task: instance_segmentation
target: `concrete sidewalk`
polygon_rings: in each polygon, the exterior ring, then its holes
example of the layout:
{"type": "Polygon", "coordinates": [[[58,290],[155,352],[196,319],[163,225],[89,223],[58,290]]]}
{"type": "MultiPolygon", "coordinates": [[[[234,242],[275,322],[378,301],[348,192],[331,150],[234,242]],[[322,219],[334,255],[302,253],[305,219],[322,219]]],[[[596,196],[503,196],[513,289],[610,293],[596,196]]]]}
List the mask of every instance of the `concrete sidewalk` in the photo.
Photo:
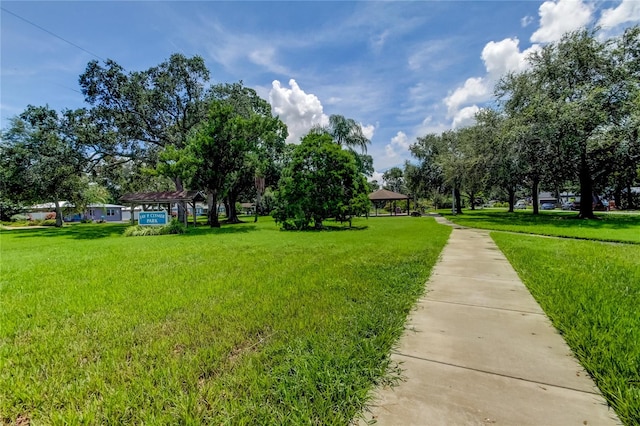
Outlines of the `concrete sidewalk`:
{"type": "Polygon", "coordinates": [[[376,420],[379,425],[609,425],[620,424],[613,410],[609,409],[592,381],[573,356],[565,342],[552,325],[487,232],[455,227],[427,285],[427,292],[408,319],[406,330],[392,356],[392,360],[401,364],[406,379],[396,387],[377,389],[370,411],[365,413],[365,420],[376,420]]]}

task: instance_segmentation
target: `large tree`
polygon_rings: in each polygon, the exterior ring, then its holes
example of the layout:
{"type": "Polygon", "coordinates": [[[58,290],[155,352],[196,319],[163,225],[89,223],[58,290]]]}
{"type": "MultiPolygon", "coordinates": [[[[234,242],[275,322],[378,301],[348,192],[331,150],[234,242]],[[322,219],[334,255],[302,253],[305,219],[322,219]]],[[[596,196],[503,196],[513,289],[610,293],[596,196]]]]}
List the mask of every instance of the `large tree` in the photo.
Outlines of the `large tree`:
{"type": "Polygon", "coordinates": [[[214,91],[214,97],[210,100],[208,117],[197,128],[182,149],[170,148],[161,157],[160,169],[165,175],[185,178],[192,186],[205,189],[208,198],[209,224],[213,227],[219,227],[217,204],[226,197],[231,210],[228,219],[233,222],[237,220],[235,205],[238,195],[254,182],[257,175],[266,175],[275,158],[283,152],[287,133],[286,127],[278,117],[272,116],[270,105],[258,96],[254,90],[245,87],[239,84],[219,86],[214,91]]]}
{"type": "Polygon", "coordinates": [[[351,152],[354,157],[357,166],[360,172],[367,176],[373,175],[373,159],[370,155],[366,154],[370,141],[364,134],[361,124],[353,119],[345,117],[341,115],[330,115],[328,126],[316,126],[312,128],[310,133],[319,134],[326,134],[330,135],[335,143],[351,152]]]}
{"type": "Polygon", "coordinates": [[[2,180],[2,198],[18,203],[27,203],[50,202],[54,203],[56,212],[56,226],[61,227],[64,222],[60,200],[80,202],[85,191],[87,181],[83,177],[91,162],[91,154],[87,150],[87,145],[82,135],[86,133],[83,127],[88,124],[84,119],[87,113],[83,110],[66,110],[60,114],[47,106],[43,107],[28,106],[24,112],[11,120],[9,128],[3,133],[0,148],[0,176],[2,180]]]}
{"type": "Polygon", "coordinates": [[[460,130],[451,130],[438,134],[429,134],[425,136],[417,138],[416,142],[410,146],[410,150],[413,156],[422,162],[419,167],[425,171],[425,177],[429,179],[434,183],[442,183],[441,189],[449,189],[453,194],[453,199],[455,206],[455,210],[457,214],[462,214],[462,202],[461,195],[465,166],[467,158],[460,136],[460,130]]]}
{"type": "Polygon", "coordinates": [[[507,195],[509,206],[509,212],[514,212],[515,194],[523,179],[523,171],[520,165],[520,160],[515,141],[508,132],[505,117],[497,111],[490,109],[482,109],[476,115],[476,125],[478,133],[478,152],[484,158],[487,169],[487,187],[492,188],[498,188],[507,195]]]}
{"type": "Polygon", "coordinates": [[[229,221],[234,223],[239,221],[236,209],[236,203],[242,195],[252,194],[259,191],[262,187],[277,183],[279,175],[276,165],[285,151],[285,140],[288,134],[286,126],[277,116],[273,116],[270,104],[259,96],[254,89],[245,87],[241,81],[237,83],[216,85],[212,91],[213,97],[233,106],[234,113],[249,121],[242,131],[248,142],[247,148],[243,153],[241,166],[228,173],[224,189],[226,202],[227,216],[229,221]],[[262,182],[258,186],[255,182],[262,182]]]}
{"type": "Polygon", "coordinates": [[[599,40],[595,31],[582,30],[566,34],[559,42],[550,44],[529,58],[531,69],[521,74],[509,76],[501,81],[498,91],[505,102],[507,113],[519,123],[518,129],[524,145],[533,153],[544,153],[548,156],[543,165],[550,166],[551,173],[559,173],[561,166],[570,169],[579,183],[582,200],[579,218],[594,218],[592,202],[594,182],[607,172],[614,160],[612,154],[621,139],[603,136],[628,117],[629,105],[637,96],[639,77],[637,65],[640,40],[640,33],[637,27],[629,30],[621,37],[603,41],[599,40]]]}
{"type": "Polygon", "coordinates": [[[273,217],[287,228],[303,229],[313,222],[315,229],[322,229],[324,219],[333,218],[351,223],[351,217],[367,213],[369,208],[368,185],[363,175],[359,172],[354,157],[335,143],[329,135],[312,133],[303,138],[300,145],[295,146],[291,159],[283,172],[277,195],[277,207],[273,217]]]}
{"type": "MultiPolygon", "coordinates": [[[[181,54],[173,54],[167,61],[143,71],[128,72],[113,60],[108,60],[101,66],[98,61],[93,61],[88,64],[86,70],[80,77],[80,85],[86,101],[92,106],[93,119],[101,129],[104,150],[115,156],[143,161],[153,167],[162,151],[168,147],[183,148],[192,129],[206,117],[206,84],[209,79],[209,73],[202,58],[198,56],[188,58],[181,54]]],[[[176,190],[184,190],[184,184],[180,176],[174,176],[174,183],[176,190]]]]}
{"type": "Polygon", "coordinates": [[[382,177],[385,184],[386,189],[390,190],[394,192],[400,193],[404,191],[405,179],[404,175],[403,170],[398,167],[392,167],[383,173],[382,177]]]}
{"type": "MultiPolygon", "coordinates": [[[[518,174],[529,188],[533,202],[533,214],[539,214],[538,197],[541,183],[545,182],[549,177],[560,170],[552,166],[556,164],[568,163],[570,158],[559,144],[559,134],[562,125],[557,121],[558,113],[557,106],[550,103],[546,95],[536,82],[532,71],[526,71],[518,74],[507,74],[499,83],[496,90],[500,99],[505,99],[504,106],[507,116],[503,129],[503,136],[507,144],[512,144],[517,160],[518,174]],[[554,158],[554,153],[560,154],[558,158],[554,158]]],[[[511,147],[504,146],[506,156],[512,154],[511,147]]],[[[506,163],[507,167],[513,165],[506,163]]]]}

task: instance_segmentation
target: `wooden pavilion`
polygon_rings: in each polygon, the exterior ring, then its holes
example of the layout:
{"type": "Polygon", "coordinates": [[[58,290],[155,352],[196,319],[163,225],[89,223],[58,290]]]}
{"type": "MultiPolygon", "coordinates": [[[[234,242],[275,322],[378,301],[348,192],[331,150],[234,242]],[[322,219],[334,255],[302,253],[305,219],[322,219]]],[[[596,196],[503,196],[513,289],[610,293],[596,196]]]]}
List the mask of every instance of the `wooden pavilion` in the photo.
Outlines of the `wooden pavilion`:
{"type": "Polygon", "coordinates": [[[384,189],[380,189],[368,195],[368,197],[373,203],[376,210],[376,217],[378,214],[378,209],[380,205],[389,202],[393,202],[393,208],[392,215],[396,214],[396,205],[395,201],[403,200],[407,200],[407,212],[409,212],[410,202],[409,196],[391,191],[384,189]]]}
{"type": "Polygon", "coordinates": [[[143,211],[166,210],[170,215],[172,205],[177,204],[179,209],[182,208],[184,212],[184,224],[187,225],[187,208],[190,203],[194,213],[193,223],[196,224],[196,202],[206,201],[206,196],[200,191],[163,191],[159,192],[142,192],[125,194],[120,198],[120,202],[130,206],[131,210],[131,214],[132,222],[134,217],[133,210],[136,205],[142,205],[143,211]]]}

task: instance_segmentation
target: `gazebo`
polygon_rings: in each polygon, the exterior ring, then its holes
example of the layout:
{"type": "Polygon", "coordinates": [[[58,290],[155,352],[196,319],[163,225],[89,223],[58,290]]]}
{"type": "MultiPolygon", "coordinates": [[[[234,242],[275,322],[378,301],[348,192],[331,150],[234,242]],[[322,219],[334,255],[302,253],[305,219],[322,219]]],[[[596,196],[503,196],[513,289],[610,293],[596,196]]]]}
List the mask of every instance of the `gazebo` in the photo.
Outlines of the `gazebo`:
{"type": "Polygon", "coordinates": [[[195,203],[199,201],[205,201],[207,197],[200,191],[163,191],[159,192],[142,192],[125,194],[120,199],[121,203],[130,205],[132,210],[131,217],[133,222],[133,209],[135,205],[142,205],[144,211],[151,210],[159,210],[162,206],[166,206],[169,213],[173,204],[177,204],[182,207],[185,213],[184,218],[184,224],[187,225],[187,208],[188,204],[192,204],[194,215],[194,226],[196,223],[196,217],[195,213],[196,209],[195,203]]]}
{"type": "MultiPolygon", "coordinates": [[[[409,196],[384,189],[380,189],[368,195],[368,197],[373,203],[375,207],[376,211],[376,217],[378,214],[378,206],[381,202],[385,202],[403,200],[407,200],[407,212],[409,212],[409,196]]],[[[394,208],[392,214],[396,214],[395,209],[395,201],[394,203],[394,208]]]]}

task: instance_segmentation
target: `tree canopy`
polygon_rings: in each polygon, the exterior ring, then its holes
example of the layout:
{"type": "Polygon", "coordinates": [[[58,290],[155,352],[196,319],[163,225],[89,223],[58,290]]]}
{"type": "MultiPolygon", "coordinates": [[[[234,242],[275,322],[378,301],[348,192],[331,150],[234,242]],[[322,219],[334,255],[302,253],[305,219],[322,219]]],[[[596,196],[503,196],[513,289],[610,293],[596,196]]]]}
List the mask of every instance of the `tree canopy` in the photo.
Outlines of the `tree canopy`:
{"type": "MultiPolygon", "coordinates": [[[[122,157],[144,162],[149,167],[155,167],[160,154],[168,147],[183,148],[192,129],[206,117],[207,109],[205,101],[209,72],[200,56],[188,58],[181,54],[173,54],[167,61],[143,71],[128,72],[116,62],[109,59],[101,66],[98,61],[91,61],[79,80],[86,102],[92,106],[91,113],[94,121],[100,129],[103,151],[115,157],[122,157]]],[[[184,186],[181,177],[175,176],[174,183],[176,190],[183,190],[184,186]]]]}
{"type": "Polygon", "coordinates": [[[87,150],[87,143],[82,137],[85,133],[84,127],[90,124],[85,119],[86,111],[81,109],[73,111],[67,110],[60,114],[46,106],[42,107],[28,106],[24,112],[11,120],[11,125],[2,135],[2,141],[0,145],[0,176],[2,183],[2,199],[20,203],[38,203],[53,202],[56,207],[56,226],[62,226],[62,211],[58,201],[64,200],[80,202],[84,191],[83,175],[89,168],[92,156],[87,150]]]}
{"type": "Polygon", "coordinates": [[[258,96],[255,91],[239,84],[218,86],[214,91],[214,97],[209,103],[208,117],[195,130],[182,149],[170,148],[161,157],[160,171],[169,176],[185,179],[191,186],[204,189],[208,196],[209,224],[213,227],[219,227],[217,209],[218,201],[224,197],[229,197],[231,212],[228,218],[232,221],[236,220],[235,203],[238,195],[249,186],[253,185],[255,176],[266,174],[270,164],[284,151],[284,142],[287,136],[286,127],[279,118],[272,116],[270,105],[258,96]]]}
{"type": "Polygon", "coordinates": [[[467,128],[419,137],[411,148],[412,155],[420,162],[411,172],[413,176],[420,175],[435,191],[451,190],[460,206],[459,192],[464,190],[473,206],[476,194],[498,188],[505,192],[512,211],[515,193],[525,187],[533,200],[534,215],[538,213],[538,193],[542,187],[558,194],[566,187],[576,185],[581,198],[579,218],[594,218],[592,196],[613,189],[617,202],[622,189],[626,187],[631,207],[631,186],[638,178],[640,143],[638,136],[638,103],[640,88],[640,27],[633,27],[618,37],[602,40],[595,30],[581,30],[565,34],[560,41],[548,44],[528,58],[529,68],[524,71],[503,76],[495,88],[499,110],[481,110],[476,116],[476,124],[467,128]]]}
{"type": "Polygon", "coordinates": [[[305,229],[313,223],[315,229],[322,229],[324,219],[333,218],[351,223],[352,216],[368,213],[370,203],[367,197],[368,185],[363,175],[359,172],[353,155],[336,144],[329,135],[312,133],[303,138],[300,145],[295,146],[290,161],[283,171],[277,194],[277,207],[274,213],[275,219],[287,229],[305,229]]]}

